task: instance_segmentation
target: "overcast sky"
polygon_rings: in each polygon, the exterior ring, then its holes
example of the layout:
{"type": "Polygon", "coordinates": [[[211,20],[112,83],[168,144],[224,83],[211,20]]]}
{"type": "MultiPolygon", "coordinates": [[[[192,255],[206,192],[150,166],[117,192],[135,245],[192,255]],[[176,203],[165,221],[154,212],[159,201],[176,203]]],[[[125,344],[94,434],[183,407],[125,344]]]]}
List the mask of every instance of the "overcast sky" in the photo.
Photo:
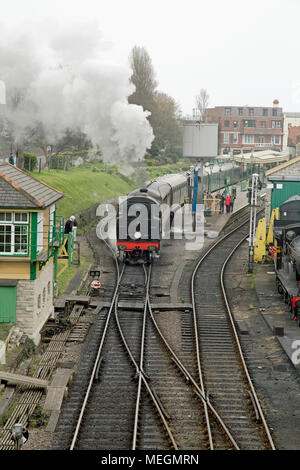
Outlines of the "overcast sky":
{"type": "Polygon", "coordinates": [[[81,20],[97,20],[104,39],[107,43],[107,56],[103,59],[122,64],[127,61],[131,50],[134,45],[145,47],[152,60],[160,90],[172,96],[179,104],[184,114],[191,114],[195,103],[195,96],[202,88],[206,88],[210,96],[210,106],[227,105],[272,106],[273,99],[277,98],[285,111],[300,111],[300,87],[299,34],[300,0],[252,0],[247,2],[240,0],[55,0],[0,0],[0,22],[5,22],[7,26],[19,24],[19,29],[29,21],[41,23],[47,28],[47,18],[57,18],[66,23],[81,20]]]}

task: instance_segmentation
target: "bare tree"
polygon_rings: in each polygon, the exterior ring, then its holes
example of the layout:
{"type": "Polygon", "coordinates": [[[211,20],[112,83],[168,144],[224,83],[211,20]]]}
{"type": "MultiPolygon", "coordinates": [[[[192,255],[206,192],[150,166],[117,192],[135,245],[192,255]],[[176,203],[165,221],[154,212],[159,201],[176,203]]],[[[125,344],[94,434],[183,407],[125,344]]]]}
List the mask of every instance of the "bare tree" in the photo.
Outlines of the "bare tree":
{"type": "Polygon", "coordinates": [[[196,95],[196,105],[200,113],[200,121],[202,122],[206,122],[206,117],[207,119],[206,112],[209,102],[209,97],[208,93],[206,89],[202,88],[199,95],[196,95]]]}

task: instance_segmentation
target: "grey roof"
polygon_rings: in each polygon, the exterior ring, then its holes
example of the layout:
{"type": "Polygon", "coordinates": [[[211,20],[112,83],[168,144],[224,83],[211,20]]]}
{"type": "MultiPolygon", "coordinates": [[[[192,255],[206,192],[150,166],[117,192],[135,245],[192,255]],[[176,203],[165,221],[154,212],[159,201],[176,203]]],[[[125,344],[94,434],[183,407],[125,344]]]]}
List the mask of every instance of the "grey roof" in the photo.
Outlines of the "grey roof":
{"type": "MultiPolygon", "coordinates": [[[[154,199],[163,201],[168,194],[170,193],[171,189],[179,185],[183,184],[187,182],[187,177],[183,174],[168,174],[147,182],[141,188],[147,188],[147,195],[154,198],[154,199]]],[[[145,196],[145,193],[141,193],[140,191],[140,187],[129,193],[130,196],[136,195],[141,195],[145,196]]]]}
{"type": "Polygon", "coordinates": [[[49,206],[63,197],[63,193],[60,192],[32,177],[23,171],[8,163],[0,163],[0,207],[44,208],[49,206]]]}

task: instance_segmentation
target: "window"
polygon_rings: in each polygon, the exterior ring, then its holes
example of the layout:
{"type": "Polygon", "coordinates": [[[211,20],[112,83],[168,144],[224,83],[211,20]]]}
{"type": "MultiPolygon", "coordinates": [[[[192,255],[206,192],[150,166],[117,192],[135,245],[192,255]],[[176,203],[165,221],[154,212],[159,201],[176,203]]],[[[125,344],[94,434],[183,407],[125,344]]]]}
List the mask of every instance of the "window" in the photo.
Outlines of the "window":
{"type": "Polygon", "coordinates": [[[266,128],[266,121],[260,121],[260,128],[266,128]]]}
{"type": "Polygon", "coordinates": [[[238,134],[239,133],[235,132],[233,134],[233,144],[237,144],[238,142],[238,134]]]}
{"type": "Polygon", "coordinates": [[[254,135],[246,134],[244,135],[243,136],[243,144],[254,144],[254,135]]]}
{"type": "Polygon", "coordinates": [[[53,235],[54,222],[55,208],[55,204],[54,204],[50,206],[49,215],[49,223],[50,237],[49,239],[51,243],[53,235]]]}
{"type": "Polygon", "coordinates": [[[0,225],[0,253],[13,253],[13,246],[12,242],[13,236],[13,226],[11,225],[0,225]]]}
{"type": "Polygon", "coordinates": [[[233,121],[233,127],[236,128],[237,128],[237,121],[233,121]]]}
{"type": "Polygon", "coordinates": [[[0,212],[0,221],[7,222],[12,222],[13,213],[11,212],[0,212]]]}
{"type": "Polygon", "coordinates": [[[282,126],[281,121],[272,121],[272,128],[281,128],[282,126]]]}
{"type": "Polygon", "coordinates": [[[249,108],[249,116],[254,116],[254,109],[253,108],[249,108]]]}
{"type": "Polygon", "coordinates": [[[271,136],[271,143],[274,145],[280,145],[281,143],[281,137],[280,135],[278,136],[271,136]]]}
{"type": "Polygon", "coordinates": [[[225,143],[229,143],[229,132],[224,132],[224,138],[223,142],[225,143]]]}
{"type": "Polygon", "coordinates": [[[243,114],[243,108],[239,108],[238,111],[238,113],[241,117],[243,114]]]}
{"type": "Polygon", "coordinates": [[[224,123],[224,127],[229,127],[230,121],[229,120],[225,120],[224,123]]]}
{"type": "Polygon", "coordinates": [[[14,218],[15,222],[29,223],[28,222],[28,215],[29,215],[28,213],[24,213],[20,212],[21,213],[15,213],[14,218]]]}
{"type": "Polygon", "coordinates": [[[265,142],[265,137],[263,136],[259,136],[259,138],[258,139],[260,144],[264,144],[265,142]]]}
{"type": "Polygon", "coordinates": [[[27,255],[28,253],[29,213],[0,212],[0,254],[6,255],[23,254],[27,255]]]}
{"type": "Polygon", "coordinates": [[[248,127],[255,128],[256,126],[256,121],[254,120],[246,120],[242,121],[244,122],[244,127],[248,127]]]}
{"type": "Polygon", "coordinates": [[[230,116],[231,114],[231,108],[225,108],[225,116],[230,116]]]}
{"type": "Polygon", "coordinates": [[[272,110],[272,116],[277,116],[277,110],[278,109],[274,108],[272,110]]]}
{"type": "Polygon", "coordinates": [[[15,225],[15,252],[18,253],[25,253],[27,252],[28,234],[28,227],[25,225],[15,225]]]}
{"type": "Polygon", "coordinates": [[[40,212],[38,213],[37,222],[37,252],[40,253],[43,251],[43,221],[44,217],[42,212],[40,212]]]}
{"type": "Polygon", "coordinates": [[[263,110],[263,116],[268,116],[268,110],[269,109],[265,108],[263,110]]]}

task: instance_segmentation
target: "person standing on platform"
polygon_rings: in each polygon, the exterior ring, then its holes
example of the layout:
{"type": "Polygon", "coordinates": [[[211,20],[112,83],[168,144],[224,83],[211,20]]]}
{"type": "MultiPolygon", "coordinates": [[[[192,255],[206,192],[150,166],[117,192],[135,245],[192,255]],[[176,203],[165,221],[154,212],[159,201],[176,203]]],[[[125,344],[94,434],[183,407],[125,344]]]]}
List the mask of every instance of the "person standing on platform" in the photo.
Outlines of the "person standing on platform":
{"type": "Polygon", "coordinates": [[[225,197],[223,192],[220,196],[220,214],[224,214],[224,211],[225,197]]]}
{"type": "Polygon", "coordinates": [[[230,211],[232,214],[233,210],[234,204],[236,197],[234,193],[235,192],[232,192],[230,206],[230,211]]]}
{"type": "Polygon", "coordinates": [[[230,213],[230,209],[231,197],[230,198],[229,193],[226,197],[225,201],[226,209],[226,213],[230,213]]]}

